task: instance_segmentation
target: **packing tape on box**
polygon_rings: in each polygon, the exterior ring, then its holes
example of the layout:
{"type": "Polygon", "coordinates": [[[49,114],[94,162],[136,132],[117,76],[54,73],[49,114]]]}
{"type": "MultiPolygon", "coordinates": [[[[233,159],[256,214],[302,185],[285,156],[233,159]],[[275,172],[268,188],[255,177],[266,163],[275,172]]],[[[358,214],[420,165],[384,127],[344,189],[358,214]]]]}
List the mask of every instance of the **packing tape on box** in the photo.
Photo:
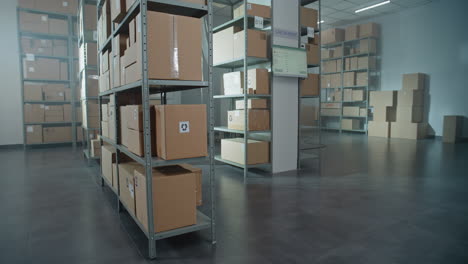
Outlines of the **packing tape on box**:
{"type": "Polygon", "coordinates": [[[179,77],[179,58],[178,39],[177,29],[178,27],[177,21],[174,16],[173,19],[174,22],[173,25],[173,30],[171,31],[173,35],[173,40],[174,46],[172,55],[171,59],[172,65],[171,66],[172,71],[171,74],[174,78],[178,79],[179,77]]]}

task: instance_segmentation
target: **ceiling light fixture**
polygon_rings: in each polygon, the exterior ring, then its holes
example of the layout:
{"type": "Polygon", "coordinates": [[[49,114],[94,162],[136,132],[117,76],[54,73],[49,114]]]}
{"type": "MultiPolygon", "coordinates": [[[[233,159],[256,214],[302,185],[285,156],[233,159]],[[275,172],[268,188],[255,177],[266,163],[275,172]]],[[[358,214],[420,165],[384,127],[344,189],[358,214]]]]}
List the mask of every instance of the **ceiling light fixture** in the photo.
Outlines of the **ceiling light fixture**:
{"type": "Polygon", "coordinates": [[[361,9],[356,10],[355,13],[357,13],[370,9],[380,6],[387,4],[391,2],[390,0],[386,1],[372,5],[361,9]]]}

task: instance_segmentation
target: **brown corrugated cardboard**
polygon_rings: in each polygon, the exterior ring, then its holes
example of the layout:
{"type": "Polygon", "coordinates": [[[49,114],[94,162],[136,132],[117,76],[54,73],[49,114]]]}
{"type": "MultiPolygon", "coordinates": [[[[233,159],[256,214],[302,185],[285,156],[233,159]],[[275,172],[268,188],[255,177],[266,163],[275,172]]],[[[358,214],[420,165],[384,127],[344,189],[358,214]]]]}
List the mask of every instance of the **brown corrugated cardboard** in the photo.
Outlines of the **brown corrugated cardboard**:
{"type": "MultiPolygon", "coordinates": [[[[248,112],[248,131],[262,131],[270,129],[270,111],[266,110],[250,109],[248,112]]],[[[228,111],[228,128],[238,130],[244,130],[245,114],[244,110],[234,110],[232,111],[228,111]]]]}
{"type": "Polygon", "coordinates": [[[323,62],[322,67],[323,73],[330,73],[337,72],[337,67],[336,60],[330,60],[332,61],[327,61],[323,62]]]}
{"type": "Polygon", "coordinates": [[[342,81],[341,74],[337,73],[339,74],[333,74],[329,76],[331,85],[331,87],[336,88],[338,88],[342,86],[342,81]]]}
{"type": "Polygon", "coordinates": [[[359,36],[360,38],[369,37],[373,37],[378,38],[380,34],[380,27],[378,24],[374,23],[365,23],[367,24],[363,24],[359,25],[359,36]]]}
{"type": "Polygon", "coordinates": [[[368,77],[368,73],[366,72],[359,72],[357,73],[356,74],[356,85],[359,86],[367,86],[369,82],[368,77]]]}
{"type": "Polygon", "coordinates": [[[116,119],[114,106],[110,106],[110,104],[108,109],[109,113],[108,121],[109,131],[109,138],[114,141],[116,140],[116,119]]]}
{"type": "Polygon", "coordinates": [[[45,118],[44,119],[45,114],[44,109],[44,105],[40,104],[24,104],[24,122],[27,123],[40,123],[44,122],[45,118]]]}
{"type": "Polygon", "coordinates": [[[202,197],[202,183],[203,183],[202,179],[203,173],[202,174],[202,169],[200,168],[195,167],[189,164],[179,164],[179,166],[195,174],[196,178],[196,204],[197,206],[201,206],[203,202],[202,197]]]}
{"type": "MultiPolygon", "coordinates": [[[[267,99],[248,99],[248,103],[247,105],[248,109],[264,109],[268,108],[268,103],[267,99]]],[[[240,110],[244,109],[244,100],[238,100],[235,102],[236,110],[240,110]]]]}
{"type": "Polygon", "coordinates": [[[215,65],[233,60],[234,56],[234,44],[233,40],[234,38],[235,28],[233,27],[228,28],[213,34],[213,64],[215,65]]]}
{"type": "Polygon", "coordinates": [[[392,138],[413,139],[423,139],[426,137],[427,129],[427,123],[408,123],[392,122],[391,125],[391,132],[392,130],[391,136],[392,138]]]}
{"type": "MultiPolygon", "coordinates": [[[[398,97],[397,96],[397,91],[371,91],[370,94],[370,100],[369,105],[372,106],[377,107],[392,106],[396,106],[397,104],[398,97]]],[[[398,104],[399,106],[399,101],[398,104]]]]}
{"type": "Polygon", "coordinates": [[[384,106],[380,106],[378,107],[374,107],[373,116],[373,121],[380,122],[393,122],[397,121],[396,116],[396,107],[384,106]]]}
{"type": "Polygon", "coordinates": [[[101,148],[101,170],[102,176],[108,180],[111,185],[115,185],[113,183],[113,173],[112,166],[116,161],[116,149],[113,147],[109,145],[103,145],[101,148]]]}
{"type": "Polygon", "coordinates": [[[319,94],[319,77],[321,77],[317,74],[313,74],[309,73],[308,78],[304,79],[300,79],[299,83],[300,89],[300,95],[303,96],[318,96],[319,94]]]}
{"type": "Polygon", "coordinates": [[[71,122],[72,120],[72,108],[70,104],[64,104],[63,107],[63,116],[64,116],[63,118],[65,122],[71,122]]]}
{"type": "Polygon", "coordinates": [[[328,29],[322,32],[321,41],[322,39],[322,45],[325,44],[330,44],[338,42],[344,41],[345,36],[345,32],[343,29],[335,28],[330,28],[332,29],[328,29]]]}
{"type": "MultiPolygon", "coordinates": [[[[245,151],[246,147],[245,147],[243,138],[235,138],[231,139],[221,139],[221,158],[229,161],[244,165],[245,164],[244,159],[245,151]]],[[[269,163],[269,142],[265,141],[248,140],[247,152],[247,161],[248,165],[260,164],[269,163]]]]}
{"type": "Polygon", "coordinates": [[[307,60],[307,64],[310,65],[318,65],[320,64],[320,60],[319,55],[320,50],[318,45],[308,44],[304,44],[306,50],[307,60]]]}
{"type": "Polygon", "coordinates": [[[376,137],[380,137],[389,138],[391,137],[391,125],[389,125],[393,123],[387,122],[381,122],[373,121],[369,121],[368,124],[368,136],[376,137]]]}
{"type": "MultiPolygon", "coordinates": [[[[248,90],[256,94],[270,94],[269,74],[267,69],[252,69],[248,71],[248,90]]],[[[243,72],[231,72],[223,74],[224,94],[227,95],[238,95],[244,93],[244,76],[243,72]]]]}
{"type": "Polygon", "coordinates": [[[71,132],[71,127],[44,127],[43,130],[43,137],[44,143],[49,143],[66,142],[70,142],[72,141],[71,132]]]}
{"type": "Polygon", "coordinates": [[[19,0],[17,1],[18,3],[18,7],[23,8],[30,9],[34,9],[35,7],[36,1],[34,0],[19,0]]]}
{"type": "Polygon", "coordinates": [[[463,132],[463,116],[444,116],[443,138],[443,142],[446,143],[456,143],[461,139],[463,132]]]}
{"type": "Polygon", "coordinates": [[[360,53],[376,53],[377,51],[377,47],[376,40],[374,39],[362,39],[364,40],[360,40],[359,49],[360,53]]]}
{"type": "Polygon", "coordinates": [[[24,83],[24,89],[23,91],[24,101],[43,101],[42,86],[43,85],[37,84],[24,83]]]}
{"type": "Polygon", "coordinates": [[[64,19],[59,19],[49,18],[49,31],[51,34],[64,35],[68,35],[68,21],[64,19]]]}
{"type": "Polygon", "coordinates": [[[95,43],[86,43],[86,61],[87,65],[97,65],[97,44],[95,43]]]}
{"type": "Polygon", "coordinates": [[[410,107],[413,106],[417,106],[421,107],[424,106],[424,90],[400,90],[402,91],[398,91],[398,106],[406,106],[410,107]]]}
{"type": "Polygon", "coordinates": [[[360,116],[360,107],[358,106],[344,106],[343,109],[343,115],[346,116],[356,116],[354,117],[360,116]]]}
{"type": "Polygon", "coordinates": [[[93,157],[100,157],[101,155],[101,143],[99,139],[92,139],[91,141],[90,156],[93,157]]]}
{"type": "Polygon", "coordinates": [[[351,89],[344,89],[343,92],[343,101],[347,102],[352,101],[353,101],[353,90],[351,89]]]}
{"type": "MultiPolygon", "coordinates": [[[[311,44],[316,45],[320,45],[320,35],[319,33],[315,33],[313,38],[309,37],[308,38],[308,43],[311,44]]],[[[322,58],[323,60],[323,57],[322,58]]]]}
{"type": "Polygon", "coordinates": [[[302,7],[300,9],[300,23],[302,27],[311,27],[315,29],[319,28],[318,27],[318,11],[314,9],[310,8],[302,7]]]}
{"type": "Polygon", "coordinates": [[[350,58],[350,67],[349,65],[350,70],[357,70],[358,68],[358,57],[354,57],[350,58]]]}
{"type": "Polygon", "coordinates": [[[343,84],[346,88],[347,87],[355,86],[356,82],[356,73],[354,72],[345,72],[343,75],[343,84]]]}
{"type": "Polygon", "coordinates": [[[362,101],[366,100],[365,93],[366,95],[365,90],[353,90],[352,95],[352,101],[362,101]]]}
{"type": "Polygon", "coordinates": [[[40,33],[49,33],[49,20],[48,15],[42,14],[31,13],[23,12],[19,12],[19,26],[21,31],[40,33]]]}
{"type": "Polygon", "coordinates": [[[111,0],[110,3],[111,16],[111,20],[116,23],[119,23],[123,18],[126,14],[126,1],[124,0],[111,0]]]}
{"type": "Polygon", "coordinates": [[[357,39],[359,38],[359,25],[351,25],[353,26],[348,26],[345,30],[345,40],[347,41],[357,39]]]}
{"type": "Polygon", "coordinates": [[[157,151],[158,157],[168,160],[176,159],[200,157],[207,156],[207,134],[206,105],[155,105],[156,113],[156,123],[157,151]]]}
{"type": "MultiPolygon", "coordinates": [[[[247,33],[248,43],[247,52],[247,56],[251,57],[264,58],[268,58],[267,49],[267,36],[266,32],[255,30],[249,29],[247,33]]],[[[238,32],[234,33],[233,40],[234,38],[233,47],[234,51],[233,52],[233,59],[239,59],[244,58],[245,50],[245,35],[243,30],[238,32]]]]}
{"type": "Polygon", "coordinates": [[[369,57],[365,56],[367,57],[358,57],[358,69],[372,69],[370,70],[376,69],[376,57],[374,56],[369,57]]]}
{"type": "Polygon", "coordinates": [[[396,121],[400,123],[419,123],[423,122],[424,107],[417,107],[403,106],[399,105],[397,108],[396,113],[396,121]]]}
{"type": "Polygon", "coordinates": [[[68,66],[67,62],[60,62],[60,80],[67,80],[69,79],[68,72],[68,66]]]}
{"type": "MultiPolygon", "coordinates": [[[[178,165],[159,167],[153,169],[153,187],[152,191],[154,224],[155,232],[161,232],[187,226],[193,225],[197,223],[196,211],[197,199],[197,174],[178,165]]],[[[148,230],[147,193],[146,178],[143,171],[139,170],[135,170],[135,174],[134,178],[135,188],[136,217],[146,230],[148,230]]]]}
{"type": "Polygon", "coordinates": [[[139,171],[144,172],[144,167],[139,164],[135,162],[129,162],[127,163],[119,163],[118,168],[119,166],[119,184],[120,196],[121,200],[126,206],[130,214],[136,216],[135,205],[135,187],[134,176],[135,171],[139,171]]]}
{"type": "Polygon", "coordinates": [[[346,56],[348,52],[348,48],[346,46],[344,50],[343,51],[343,47],[339,46],[341,47],[338,47],[334,48],[333,55],[334,58],[340,58],[344,56],[345,54],[346,56]]]}
{"type": "MultiPolygon", "coordinates": [[[[248,3],[247,6],[247,14],[251,16],[256,16],[264,18],[271,18],[271,9],[269,6],[250,3],[248,3]]],[[[233,17],[234,19],[245,16],[244,15],[244,10],[245,8],[243,3],[233,10],[233,17]]]]}
{"type": "Polygon", "coordinates": [[[336,67],[338,72],[341,72],[343,69],[343,61],[342,59],[338,59],[337,61],[336,59],[336,67]]]}
{"type": "Polygon", "coordinates": [[[337,102],[341,102],[343,98],[343,95],[341,89],[336,89],[334,93],[332,95],[332,99],[331,101],[337,102]]]}
{"type": "Polygon", "coordinates": [[[108,122],[109,112],[109,108],[108,104],[101,104],[101,120],[107,122],[108,122]]]}
{"type": "Polygon", "coordinates": [[[87,30],[96,30],[97,28],[97,16],[91,14],[97,14],[96,5],[86,4],[84,6],[84,13],[86,17],[83,22],[84,22],[84,29],[87,30]]]}
{"type": "Polygon", "coordinates": [[[45,114],[45,122],[63,122],[64,120],[64,109],[62,105],[46,105],[44,106],[45,114]]]}
{"type": "Polygon", "coordinates": [[[65,99],[65,86],[60,84],[48,84],[42,86],[42,90],[44,95],[44,100],[47,101],[64,101],[65,99]]]}
{"type": "Polygon", "coordinates": [[[417,90],[424,90],[425,88],[425,74],[421,73],[415,73],[411,74],[403,74],[402,81],[402,90],[406,91],[417,90]]]}
{"type": "Polygon", "coordinates": [[[26,144],[36,144],[43,143],[42,126],[40,125],[29,125],[27,126],[26,127],[26,144]]]}
{"type": "Polygon", "coordinates": [[[341,129],[348,130],[356,130],[361,129],[361,121],[358,119],[342,119],[341,124],[341,129]]]}

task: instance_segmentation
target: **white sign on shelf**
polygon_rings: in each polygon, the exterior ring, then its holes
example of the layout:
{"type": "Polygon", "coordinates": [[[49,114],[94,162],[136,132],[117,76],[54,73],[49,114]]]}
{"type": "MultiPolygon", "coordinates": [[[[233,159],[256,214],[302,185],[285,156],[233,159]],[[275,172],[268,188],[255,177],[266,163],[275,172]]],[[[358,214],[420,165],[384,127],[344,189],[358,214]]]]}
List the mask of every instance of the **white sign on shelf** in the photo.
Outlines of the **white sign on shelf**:
{"type": "Polygon", "coordinates": [[[254,27],[259,29],[263,29],[264,27],[264,19],[262,17],[256,16],[255,15],[254,22],[254,27]]]}
{"type": "Polygon", "coordinates": [[[307,57],[305,49],[280,46],[273,46],[273,73],[275,76],[286,77],[307,78],[308,74],[307,67],[307,57]]]}
{"type": "Polygon", "coordinates": [[[307,27],[307,34],[308,38],[314,38],[315,36],[315,29],[312,27],[307,27]]]}

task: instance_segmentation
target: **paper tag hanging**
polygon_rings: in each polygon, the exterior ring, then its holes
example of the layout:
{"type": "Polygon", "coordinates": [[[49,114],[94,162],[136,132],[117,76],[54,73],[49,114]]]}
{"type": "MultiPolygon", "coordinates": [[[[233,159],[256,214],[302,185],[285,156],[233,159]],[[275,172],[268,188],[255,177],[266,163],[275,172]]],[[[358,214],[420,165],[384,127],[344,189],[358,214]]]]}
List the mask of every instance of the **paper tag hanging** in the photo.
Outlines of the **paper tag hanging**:
{"type": "Polygon", "coordinates": [[[312,27],[307,27],[307,37],[310,38],[314,38],[315,36],[315,29],[312,27]]]}
{"type": "Polygon", "coordinates": [[[188,121],[182,121],[180,122],[179,123],[179,133],[189,133],[190,131],[190,122],[188,121]]]}
{"type": "Polygon", "coordinates": [[[254,27],[256,28],[263,29],[264,27],[264,19],[261,17],[255,16],[254,21],[254,27]]]}

